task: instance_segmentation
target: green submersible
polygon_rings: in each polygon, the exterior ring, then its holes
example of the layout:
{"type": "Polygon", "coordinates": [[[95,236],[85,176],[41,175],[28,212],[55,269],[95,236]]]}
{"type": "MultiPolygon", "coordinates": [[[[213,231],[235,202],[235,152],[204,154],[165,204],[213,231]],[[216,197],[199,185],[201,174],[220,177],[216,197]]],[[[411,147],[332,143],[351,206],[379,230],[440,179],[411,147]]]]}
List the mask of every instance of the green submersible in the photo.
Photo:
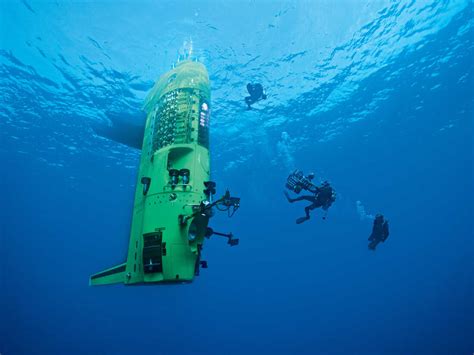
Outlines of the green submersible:
{"type": "Polygon", "coordinates": [[[205,238],[215,234],[227,237],[229,245],[235,245],[239,242],[230,234],[217,233],[207,226],[214,207],[220,210],[226,210],[232,214],[239,206],[240,198],[231,197],[228,190],[224,196],[214,201],[215,183],[210,180],[209,122],[210,118],[210,86],[207,70],[203,64],[188,60],[180,63],[173,69],[163,75],[155,84],[145,101],[144,108],[147,115],[143,139],[137,184],[136,188],[129,245],[126,262],[90,276],[90,285],[101,285],[117,283],[132,284],[174,283],[191,282],[201,267],[207,267],[207,263],[201,260],[201,251],[205,238]]]}

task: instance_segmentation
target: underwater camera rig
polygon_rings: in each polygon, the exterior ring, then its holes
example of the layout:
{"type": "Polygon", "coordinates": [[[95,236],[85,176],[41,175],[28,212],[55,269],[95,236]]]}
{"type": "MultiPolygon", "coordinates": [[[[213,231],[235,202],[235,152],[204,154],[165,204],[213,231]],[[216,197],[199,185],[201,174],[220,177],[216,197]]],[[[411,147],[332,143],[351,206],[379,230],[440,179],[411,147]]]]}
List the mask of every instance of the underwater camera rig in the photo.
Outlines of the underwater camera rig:
{"type": "Polygon", "coordinates": [[[287,179],[286,186],[289,190],[293,191],[298,194],[303,190],[305,190],[313,193],[317,193],[318,189],[311,181],[314,177],[310,175],[306,177],[303,172],[297,169],[289,175],[287,179]]]}
{"type": "MultiPolygon", "coordinates": [[[[204,184],[205,188],[204,192],[207,197],[207,200],[203,201],[198,205],[194,205],[193,208],[194,212],[189,215],[178,215],[179,224],[183,226],[187,224],[188,220],[198,216],[207,220],[213,216],[213,208],[215,207],[219,211],[227,212],[228,217],[232,217],[239,208],[240,206],[240,198],[238,197],[231,196],[229,190],[226,190],[225,194],[220,198],[212,202],[212,198],[216,191],[216,183],[211,181],[206,181],[204,184]]],[[[237,246],[240,240],[235,238],[232,233],[223,233],[214,231],[212,228],[207,227],[206,230],[205,237],[209,238],[213,235],[221,236],[228,238],[228,244],[231,246],[237,246]]]]}

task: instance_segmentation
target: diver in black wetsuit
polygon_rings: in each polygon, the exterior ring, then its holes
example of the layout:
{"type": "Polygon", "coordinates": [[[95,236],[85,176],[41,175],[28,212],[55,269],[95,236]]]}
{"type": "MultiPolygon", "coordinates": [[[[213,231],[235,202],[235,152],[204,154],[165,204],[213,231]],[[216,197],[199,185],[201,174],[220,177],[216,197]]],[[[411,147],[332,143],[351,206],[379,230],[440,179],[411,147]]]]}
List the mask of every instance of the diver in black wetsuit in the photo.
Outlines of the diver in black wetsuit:
{"type": "Polygon", "coordinates": [[[267,96],[261,84],[259,83],[254,84],[248,83],[247,85],[247,89],[250,95],[250,96],[245,97],[245,101],[248,106],[248,110],[252,109],[251,108],[251,105],[263,99],[264,101],[267,97],[267,96]]]}
{"type": "MultiPolygon", "coordinates": [[[[294,198],[290,198],[289,194],[285,191],[285,195],[288,201],[291,203],[299,201],[308,201],[312,204],[306,207],[305,208],[305,216],[297,219],[295,223],[300,224],[311,218],[310,217],[310,211],[320,207],[326,212],[335,200],[335,191],[326,180],[321,186],[315,188],[310,192],[314,192],[314,195],[305,195],[298,197],[294,198]]],[[[325,217],[322,218],[325,219],[325,217]]]]}
{"type": "Polygon", "coordinates": [[[384,219],[384,216],[380,214],[377,214],[374,220],[372,232],[368,239],[370,243],[369,242],[368,248],[371,250],[375,250],[377,246],[380,242],[384,242],[389,236],[389,228],[388,221],[384,219]]]}

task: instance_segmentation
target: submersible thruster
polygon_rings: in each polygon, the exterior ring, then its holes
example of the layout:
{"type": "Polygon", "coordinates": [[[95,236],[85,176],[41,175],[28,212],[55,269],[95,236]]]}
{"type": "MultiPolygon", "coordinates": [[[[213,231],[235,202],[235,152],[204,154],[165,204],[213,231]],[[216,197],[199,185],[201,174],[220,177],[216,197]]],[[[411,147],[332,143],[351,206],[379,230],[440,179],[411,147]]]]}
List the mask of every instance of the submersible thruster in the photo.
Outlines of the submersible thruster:
{"type": "Polygon", "coordinates": [[[230,246],[238,244],[238,239],[234,239],[232,234],[217,233],[207,226],[214,208],[227,211],[232,215],[239,206],[240,198],[232,197],[228,191],[221,198],[212,200],[215,193],[215,183],[210,180],[209,126],[210,118],[210,86],[207,70],[203,64],[188,60],[180,63],[157,81],[145,100],[144,110],[147,114],[135,196],[128,252],[126,262],[90,276],[90,285],[101,285],[117,283],[136,284],[190,282],[199,272],[200,267],[207,267],[207,263],[201,260],[201,251],[205,238],[215,234],[227,237],[230,246]]]}

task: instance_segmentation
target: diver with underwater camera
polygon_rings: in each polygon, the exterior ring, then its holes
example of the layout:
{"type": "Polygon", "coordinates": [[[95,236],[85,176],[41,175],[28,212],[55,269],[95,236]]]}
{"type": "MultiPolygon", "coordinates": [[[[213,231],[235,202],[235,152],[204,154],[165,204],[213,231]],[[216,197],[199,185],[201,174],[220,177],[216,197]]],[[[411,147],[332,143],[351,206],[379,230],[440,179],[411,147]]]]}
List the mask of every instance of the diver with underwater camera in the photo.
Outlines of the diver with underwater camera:
{"type": "MultiPolygon", "coordinates": [[[[326,180],[320,186],[316,186],[312,181],[314,178],[314,174],[310,174],[306,177],[301,170],[296,170],[287,177],[286,187],[297,194],[304,190],[313,194],[311,195],[303,195],[295,198],[291,198],[288,193],[289,192],[283,191],[289,203],[293,203],[299,201],[309,201],[311,204],[305,207],[305,216],[297,219],[295,223],[300,224],[310,219],[310,211],[320,207],[327,212],[329,208],[336,199],[336,192],[326,180]]],[[[323,216],[323,220],[327,217],[323,216]]]]}

